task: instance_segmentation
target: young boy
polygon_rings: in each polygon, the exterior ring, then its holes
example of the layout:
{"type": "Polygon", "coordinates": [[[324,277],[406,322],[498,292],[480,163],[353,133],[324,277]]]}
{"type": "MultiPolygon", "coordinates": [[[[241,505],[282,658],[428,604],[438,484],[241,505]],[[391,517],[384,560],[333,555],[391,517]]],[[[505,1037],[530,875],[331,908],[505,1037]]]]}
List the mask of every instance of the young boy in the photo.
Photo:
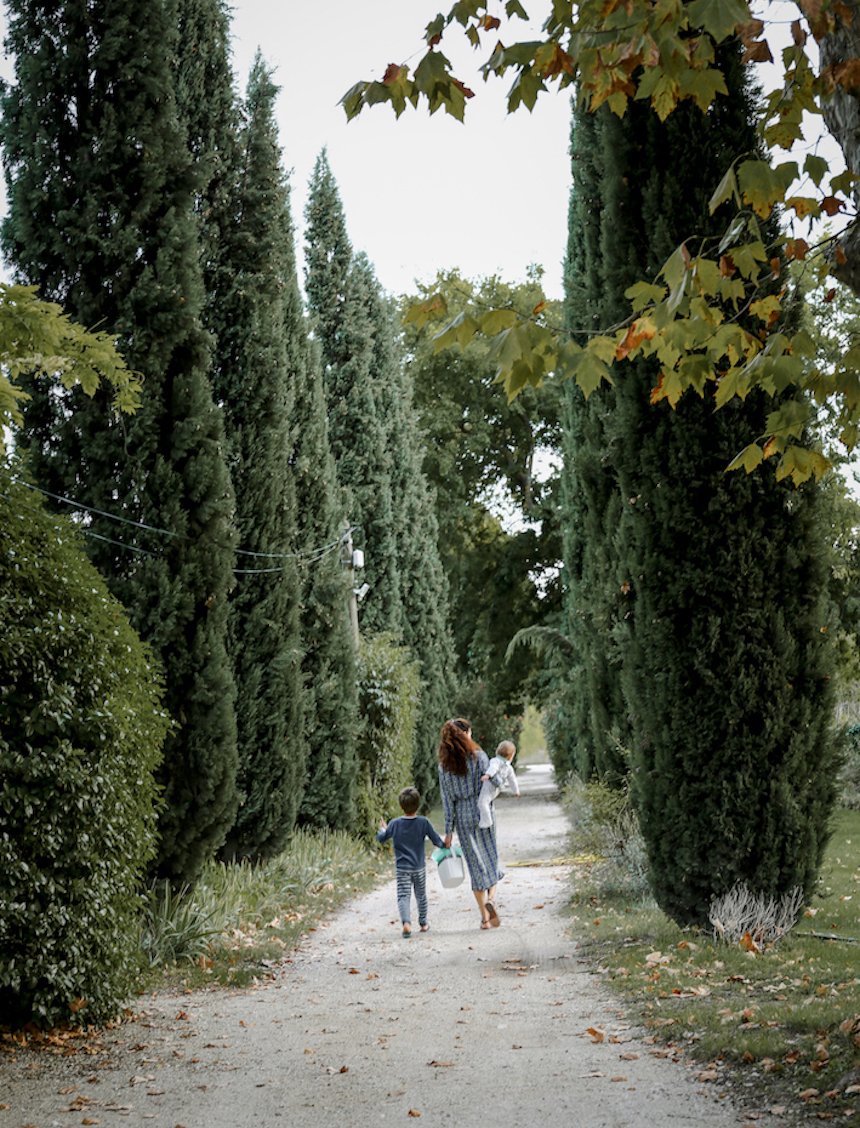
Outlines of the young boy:
{"type": "Polygon", "coordinates": [[[424,848],[425,838],[429,838],[438,847],[444,847],[444,842],[428,819],[417,814],[420,803],[420,795],[414,787],[407,787],[400,792],[399,803],[404,814],[388,823],[381,821],[376,838],[381,843],[393,839],[396,871],[398,907],[402,925],[402,938],[410,938],[412,933],[411,918],[411,895],[414,888],[418,909],[419,928],[423,932],[430,930],[427,919],[426,866],[424,848]]]}
{"type": "Polygon", "coordinates": [[[519,798],[519,785],[512,764],[516,751],[514,743],[510,741],[503,741],[498,745],[494,757],[490,759],[487,772],[481,776],[482,784],[478,799],[479,819],[479,828],[486,829],[493,825],[493,802],[501,790],[509,790],[519,798]]]}

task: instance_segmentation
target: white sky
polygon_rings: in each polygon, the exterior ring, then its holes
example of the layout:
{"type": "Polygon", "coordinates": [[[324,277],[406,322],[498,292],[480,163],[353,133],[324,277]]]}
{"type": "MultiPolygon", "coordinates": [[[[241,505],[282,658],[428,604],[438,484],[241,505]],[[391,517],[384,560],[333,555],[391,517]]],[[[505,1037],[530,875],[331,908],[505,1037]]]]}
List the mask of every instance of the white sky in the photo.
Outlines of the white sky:
{"type": "Polygon", "coordinates": [[[285,166],[292,170],[293,214],[299,233],[299,254],[307,185],[317,153],[326,145],[333,173],[338,180],[353,248],[367,253],[384,288],[396,293],[412,290],[414,279],[431,280],[438,269],[458,267],[469,278],[498,273],[511,283],[524,280],[528,264],[538,263],[546,269],[545,284],[551,297],[561,297],[561,265],[565,250],[570,172],[568,158],[569,96],[553,94],[540,99],[532,116],[522,110],[511,116],[505,110],[506,83],[484,83],[475,70],[489,52],[473,52],[456,26],[441,45],[477,96],[468,103],[464,125],[439,111],[433,116],[410,107],[397,121],[388,105],[373,107],[348,124],[338,100],[358,80],[381,78],[388,62],[417,64],[423,52],[423,27],[438,11],[432,0],[334,0],[273,4],[271,0],[233,0],[234,65],[242,92],[258,45],[281,87],[278,112],[285,166]]]}

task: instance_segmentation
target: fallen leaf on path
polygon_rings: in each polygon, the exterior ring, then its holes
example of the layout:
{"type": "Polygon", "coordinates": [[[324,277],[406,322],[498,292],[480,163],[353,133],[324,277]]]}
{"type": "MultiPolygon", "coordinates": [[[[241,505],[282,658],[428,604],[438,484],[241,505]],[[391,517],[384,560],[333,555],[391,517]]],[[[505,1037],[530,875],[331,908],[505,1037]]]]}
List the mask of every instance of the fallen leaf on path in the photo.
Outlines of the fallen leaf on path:
{"type": "Polygon", "coordinates": [[[359,969],[354,967],[350,967],[347,972],[352,975],[355,974],[360,974],[360,970],[359,969]]]}
{"type": "Polygon", "coordinates": [[[617,1075],[610,1078],[611,1082],[625,1082],[629,1079],[625,1076],[621,1075],[617,1075]]]}
{"type": "Polygon", "coordinates": [[[408,1109],[408,1116],[415,1118],[420,1118],[422,1114],[419,1110],[415,1109],[408,1109]]]}
{"type": "Polygon", "coordinates": [[[437,1068],[450,1067],[454,1066],[455,1063],[452,1061],[439,1061],[434,1059],[427,1063],[428,1066],[437,1068]]]}
{"type": "Polygon", "coordinates": [[[604,1042],[606,1036],[604,1031],[598,1028],[592,1027],[586,1028],[586,1033],[590,1035],[593,1042],[598,1043],[604,1042]]]}
{"type": "Polygon", "coordinates": [[[175,1016],[175,1020],[179,1020],[186,1021],[190,1019],[189,1013],[181,1009],[175,1016]]]}
{"type": "Polygon", "coordinates": [[[819,1096],[821,1092],[816,1088],[808,1088],[798,1093],[798,1098],[804,1101],[808,1101],[819,1096]]]}
{"type": "Polygon", "coordinates": [[[634,1052],[620,1053],[618,1057],[622,1060],[630,1060],[628,1061],[638,1060],[640,1055],[634,1052]]]}
{"type": "Polygon", "coordinates": [[[719,1075],[717,1071],[713,1069],[706,1070],[703,1070],[696,1074],[696,1080],[702,1082],[713,1082],[719,1080],[719,1075]]]}
{"type": "Polygon", "coordinates": [[[101,1122],[99,1120],[86,1117],[82,1119],[81,1124],[90,1126],[97,1125],[101,1122]]]}
{"type": "Polygon", "coordinates": [[[520,1050],[523,1048],[522,1045],[514,1044],[512,1046],[512,1050],[520,1050]]]}
{"type": "Polygon", "coordinates": [[[371,972],[366,975],[366,980],[374,980],[379,979],[379,973],[371,972]]]}
{"type": "Polygon", "coordinates": [[[544,908],[545,908],[545,903],[540,903],[542,904],[537,904],[533,906],[534,911],[535,910],[540,910],[544,908]]]}

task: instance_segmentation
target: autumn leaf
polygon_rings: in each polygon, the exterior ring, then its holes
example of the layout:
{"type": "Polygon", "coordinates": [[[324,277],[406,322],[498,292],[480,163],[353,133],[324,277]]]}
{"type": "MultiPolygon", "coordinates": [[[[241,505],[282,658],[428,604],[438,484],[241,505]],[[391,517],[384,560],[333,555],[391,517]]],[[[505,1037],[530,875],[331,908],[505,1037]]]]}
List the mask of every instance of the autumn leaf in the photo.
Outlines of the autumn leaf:
{"type": "Polygon", "coordinates": [[[801,238],[786,240],[785,249],[786,258],[800,261],[804,261],[810,249],[810,246],[807,241],[801,238]]]}
{"type": "Polygon", "coordinates": [[[420,1111],[414,1108],[409,1108],[407,1116],[414,1118],[420,1118],[422,1114],[420,1111]]]}
{"type": "Polygon", "coordinates": [[[385,86],[390,86],[396,83],[399,79],[404,69],[399,65],[391,62],[386,69],[385,73],[382,80],[385,86]]]}
{"type": "Polygon", "coordinates": [[[832,196],[828,196],[821,200],[820,208],[823,212],[830,217],[838,214],[845,205],[845,201],[837,197],[832,196]]]}
{"type": "Polygon", "coordinates": [[[748,45],[742,57],[742,63],[773,63],[773,56],[769,46],[766,40],[760,40],[748,45]]]}
{"type": "Polygon", "coordinates": [[[483,30],[493,30],[499,28],[501,25],[501,20],[497,17],[486,14],[482,22],[483,30]]]}
{"type": "Polygon", "coordinates": [[[592,1042],[597,1043],[604,1043],[606,1035],[604,1030],[594,1027],[588,1027],[586,1031],[591,1037],[592,1042]]]}

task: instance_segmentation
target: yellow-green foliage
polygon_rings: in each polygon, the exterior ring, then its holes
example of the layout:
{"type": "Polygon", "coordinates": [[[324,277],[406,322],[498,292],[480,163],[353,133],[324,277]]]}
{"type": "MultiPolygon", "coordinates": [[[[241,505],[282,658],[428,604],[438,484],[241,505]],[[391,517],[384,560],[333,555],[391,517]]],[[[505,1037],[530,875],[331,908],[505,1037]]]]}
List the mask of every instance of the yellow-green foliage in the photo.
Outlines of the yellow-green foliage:
{"type": "Polygon", "coordinates": [[[359,692],[362,729],[359,743],[360,777],[358,797],[358,828],[363,833],[374,833],[380,818],[390,819],[400,813],[397,797],[403,787],[411,785],[415,734],[420,695],[418,667],[407,649],[396,644],[390,635],[384,634],[362,641],[359,659],[359,692]]]}
{"type": "Polygon", "coordinates": [[[113,338],[102,332],[89,332],[67,318],[58,305],[37,299],[36,288],[0,283],[0,450],[4,447],[4,428],[20,422],[20,404],[27,396],[16,383],[22,373],[35,373],[42,376],[56,376],[67,388],[79,383],[87,394],[92,395],[101,380],[106,380],[113,387],[115,408],[126,412],[135,410],[139,402],[140,378],[130,372],[116,350],[113,338]]]}

